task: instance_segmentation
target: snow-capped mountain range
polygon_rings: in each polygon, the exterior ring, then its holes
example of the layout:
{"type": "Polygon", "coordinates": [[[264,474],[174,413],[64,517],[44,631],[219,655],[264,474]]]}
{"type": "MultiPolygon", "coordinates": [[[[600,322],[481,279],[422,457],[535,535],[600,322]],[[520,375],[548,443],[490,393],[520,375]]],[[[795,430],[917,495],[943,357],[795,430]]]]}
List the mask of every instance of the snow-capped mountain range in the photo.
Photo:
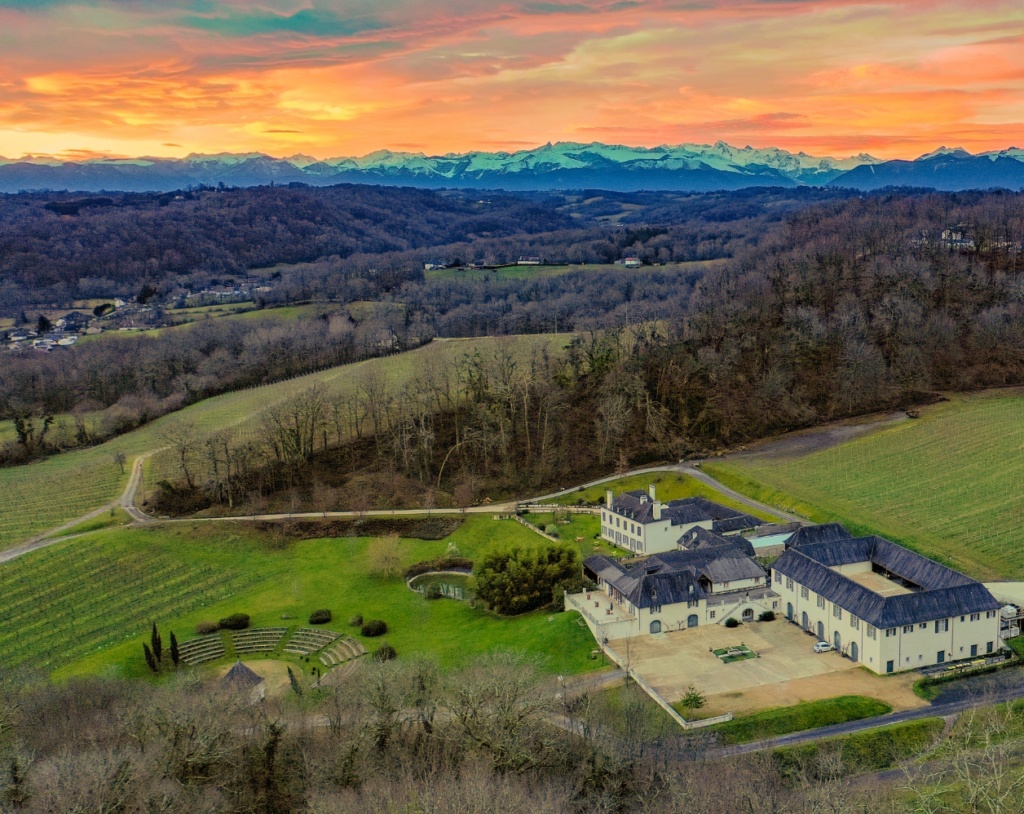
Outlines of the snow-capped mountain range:
{"type": "Polygon", "coordinates": [[[686,144],[651,148],[563,142],[515,152],[473,152],[435,156],[382,150],[360,157],[341,157],[322,160],[304,154],[278,159],[262,153],[193,154],[183,158],[97,158],[71,162],[41,155],[0,160],[0,192],[33,189],[165,191],[201,184],[251,185],[296,182],[320,186],[341,183],[365,183],[440,188],[468,188],[522,190],[580,189],[699,191],[764,186],[834,185],[868,189],[892,185],[929,186],[942,189],[1001,186],[1019,189],[1024,183],[1024,150],[1015,148],[972,155],[961,148],[941,148],[912,161],[883,161],[864,153],[846,158],[819,157],[772,148],[734,147],[720,141],[713,145],[686,144]]]}

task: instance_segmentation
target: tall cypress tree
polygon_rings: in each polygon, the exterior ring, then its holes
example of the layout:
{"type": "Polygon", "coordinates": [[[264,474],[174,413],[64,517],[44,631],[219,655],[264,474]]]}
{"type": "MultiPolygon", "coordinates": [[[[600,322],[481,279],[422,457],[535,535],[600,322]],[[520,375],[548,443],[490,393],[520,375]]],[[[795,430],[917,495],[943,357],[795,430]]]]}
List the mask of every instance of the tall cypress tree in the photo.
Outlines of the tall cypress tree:
{"type": "Polygon", "coordinates": [[[155,622],[155,620],[152,625],[151,640],[151,646],[153,654],[158,664],[162,661],[162,640],[155,622]]]}
{"type": "Polygon", "coordinates": [[[142,644],[146,661],[151,670],[155,673],[159,673],[159,666],[152,651],[147,643],[143,642],[142,644]]]}
{"type": "Polygon", "coordinates": [[[170,655],[173,665],[177,667],[180,660],[180,654],[177,640],[174,632],[170,631],[170,655]]]}

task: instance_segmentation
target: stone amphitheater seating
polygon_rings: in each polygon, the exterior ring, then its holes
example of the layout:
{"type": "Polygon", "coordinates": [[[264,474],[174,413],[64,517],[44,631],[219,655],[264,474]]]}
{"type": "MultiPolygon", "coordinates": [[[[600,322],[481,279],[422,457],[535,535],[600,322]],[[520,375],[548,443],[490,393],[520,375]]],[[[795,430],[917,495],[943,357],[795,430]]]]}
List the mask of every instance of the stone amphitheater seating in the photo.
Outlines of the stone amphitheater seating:
{"type": "Polygon", "coordinates": [[[182,661],[189,665],[193,666],[217,659],[224,655],[225,649],[222,638],[218,635],[204,636],[189,640],[179,645],[179,651],[182,661]]]}
{"type": "Polygon", "coordinates": [[[241,631],[232,633],[232,640],[236,653],[268,652],[277,648],[287,631],[287,628],[264,628],[241,631]]]}
{"type": "Polygon", "coordinates": [[[346,637],[324,649],[320,656],[321,663],[328,667],[354,660],[366,652],[365,647],[360,643],[349,637],[346,637]]]}
{"type": "Polygon", "coordinates": [[[322,629],[299,628],[294,633],[284,648],[284,652],[305,655],[321,649],[335,642],[342,634],[330,630],[322,629]]]}

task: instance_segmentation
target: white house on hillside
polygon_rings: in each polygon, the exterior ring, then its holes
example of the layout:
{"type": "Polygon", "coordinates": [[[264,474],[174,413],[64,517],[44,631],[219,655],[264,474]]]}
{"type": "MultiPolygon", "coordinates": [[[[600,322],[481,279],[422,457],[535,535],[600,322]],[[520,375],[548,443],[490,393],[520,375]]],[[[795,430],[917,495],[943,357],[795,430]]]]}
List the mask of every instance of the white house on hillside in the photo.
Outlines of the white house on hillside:
{"type": "Polygon", "coordinates": [[[613,544],[639,554],[652,554],[674,550],[681,547],[681,538],[690,530],[698,527],[724,535],[735,534],[764,524],[760,519],[700,497],[681,499],[663,503],[657,500],[655,486],[651,485],[646,493],[640,489],[615,496],[611,490],[607,491],[605,504],[601,512],[601,538],[613,544]]]}

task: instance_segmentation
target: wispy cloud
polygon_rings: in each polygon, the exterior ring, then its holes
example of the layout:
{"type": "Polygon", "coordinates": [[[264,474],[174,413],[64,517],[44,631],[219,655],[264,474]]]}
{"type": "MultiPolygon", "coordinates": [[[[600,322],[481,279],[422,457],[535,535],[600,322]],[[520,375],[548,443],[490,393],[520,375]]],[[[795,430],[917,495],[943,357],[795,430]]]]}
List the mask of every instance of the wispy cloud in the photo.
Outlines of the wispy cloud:
{"type": "Polygon", "coordinates": [[[1015,2],[939,0],[623,0],[309,0],[0,0],[0,153],[82,150],[156,154],[219,150],[301,151],[327,157],[413,143],[427,152],[521,147],[553,140],[611,140],[647,144],[719,140],[838,154],[865,149],[884,155],[914,156],[944,141],[978,149],[1004,146],[1024,130],[1024,21],[1015,2]]]}

